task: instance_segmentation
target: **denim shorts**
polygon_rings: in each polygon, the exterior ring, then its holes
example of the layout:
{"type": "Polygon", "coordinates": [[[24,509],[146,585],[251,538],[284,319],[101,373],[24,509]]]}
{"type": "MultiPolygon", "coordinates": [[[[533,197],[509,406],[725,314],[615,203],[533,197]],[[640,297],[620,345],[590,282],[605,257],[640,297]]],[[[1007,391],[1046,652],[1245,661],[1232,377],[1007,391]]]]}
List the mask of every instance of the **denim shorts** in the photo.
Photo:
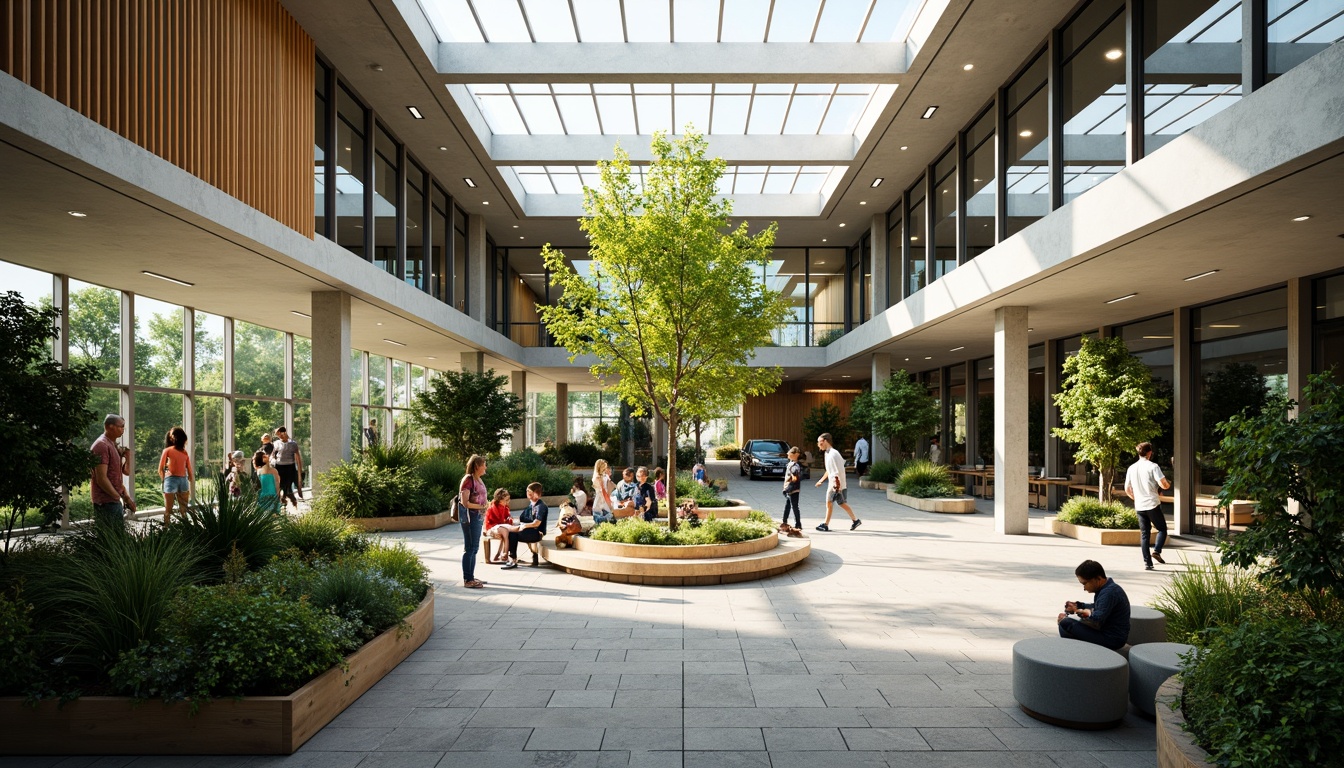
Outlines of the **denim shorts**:
{"type": "Polygon", "coordinates": [[[189,492],[190,487],[189,478],[186,476],[177,476],[167,475],[163,481],[163,494],[184,494],[189,492]]]}
{"type": "Polygon", "coordinates": [[[847,503],[846,496],[847,489],[832,489],[828,489],[827,498],[827,502],[836,503],[843,505],[847,503]]]}

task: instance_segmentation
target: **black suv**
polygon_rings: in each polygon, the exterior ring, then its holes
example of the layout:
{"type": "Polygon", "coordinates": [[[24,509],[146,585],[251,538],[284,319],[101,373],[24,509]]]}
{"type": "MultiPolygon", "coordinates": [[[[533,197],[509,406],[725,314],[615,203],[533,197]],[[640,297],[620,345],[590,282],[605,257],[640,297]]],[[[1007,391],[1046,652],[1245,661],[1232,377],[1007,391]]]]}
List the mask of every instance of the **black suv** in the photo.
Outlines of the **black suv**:
{"type": "Polygon", "coordinates": [[[783,477],[788,461],[787,452],[790,446],[786,441],[762,439],[746,441],[741,450],[740,463],[740,473],[753,479],[763,476],[783,477]]]}

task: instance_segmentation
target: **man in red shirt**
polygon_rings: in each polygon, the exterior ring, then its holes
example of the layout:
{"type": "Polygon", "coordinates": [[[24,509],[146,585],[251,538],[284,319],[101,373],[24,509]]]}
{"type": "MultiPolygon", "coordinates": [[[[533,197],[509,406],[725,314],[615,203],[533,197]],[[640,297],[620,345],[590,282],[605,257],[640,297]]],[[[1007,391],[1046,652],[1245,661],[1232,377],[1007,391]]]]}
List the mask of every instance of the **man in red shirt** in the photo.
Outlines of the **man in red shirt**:
{"type": "Polygon", "coordinates": [[[91,451],[97,460],[93,470],[91,492],[95,521],[122,524],[127,510],[133,513],[136,509],[135,499],[125,490],[122,477],[127,473],[128,448],[115,442],[125,433],[125,420],[118,415],[108,414],[104,422],[104,431],[91,446],[91,451]]]}

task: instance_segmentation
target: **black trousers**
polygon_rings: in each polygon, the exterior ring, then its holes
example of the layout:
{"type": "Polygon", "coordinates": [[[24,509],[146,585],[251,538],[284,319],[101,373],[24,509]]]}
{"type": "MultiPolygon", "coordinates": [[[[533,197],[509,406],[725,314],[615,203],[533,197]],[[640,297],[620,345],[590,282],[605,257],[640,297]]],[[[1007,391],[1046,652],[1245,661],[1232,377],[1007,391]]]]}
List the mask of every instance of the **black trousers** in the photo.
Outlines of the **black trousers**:
{"type": "Polygon", "coordinates": [[[284,498],[294,502],[297,507],[297,500],[294,494],[294,489],[297,488],[299,480],[298,477],[297,465],[293,464],[274,464],[275,468],[279,474],[280,486],[280,492],[284,498]]]}
{"type": "Polygon", "coordinates": [[[540,527],[536,527],[514,532],[510,532],[508,536],[508,554],[510,559],[517,559],[517,551],[519,542],[530,543],[540,542],[543,537],[540,527]]]}
{"type": "Polygon", "coordinates": [[[783,518],[784,523],[788,522],[790,510],[793,512],[796,527],[801,527],[801,517],[799,507],[799,499],[800,493],[794,493],[784,494],[785,502],[783,518]]]}

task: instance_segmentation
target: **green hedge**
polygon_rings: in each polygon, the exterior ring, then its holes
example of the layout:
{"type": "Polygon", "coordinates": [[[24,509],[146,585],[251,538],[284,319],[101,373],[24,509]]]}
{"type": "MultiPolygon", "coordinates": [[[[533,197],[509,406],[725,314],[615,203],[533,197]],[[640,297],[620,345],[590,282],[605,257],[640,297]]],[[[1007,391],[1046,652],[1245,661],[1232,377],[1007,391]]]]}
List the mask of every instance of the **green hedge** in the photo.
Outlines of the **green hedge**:
{"type": "Polygon", "coordinates": [[[322,490],[313,506],[319,513],[348,518],[377,518],[382,517],[437,514],[448,506],[447,500],[441,491],[430,486],[414,466],[382,467],[372,462],[339,463],[319,477],[322,490]]]}
{"type": "Polygon", "coordinates": [[[512,452],[505,456],[489,461],[483,481],[491,493],[497,488],[506,488],[513,499],[525,499],[527,485],[533,482],[541,482],[544,496],[553,496],[568,494],[573,482],[573,473],[567,469],[554,469],[547,467],[541,456],[530,450],[512,452]]]}
{"type": "Polygon", "coordinates": [[[763,523],[758,519],[717,519],[708,514],[698,526],[682,525],[674,532],[659,524],[645,521],[638,517],[627,518],[614,523],[604,523],[591,530],[590,535],[594,540],[634,544],[674,546],[687,545],[733,543],[766,537],[775,530],[771,523],[763,523]]]}
{"type": "Polygon", "coordinates": [[[711,508],[733,506],[732,502],[721,497],[716,489],[698,484],[690,477],[689,471],[685,473],[678,473],[676,484],[676,495],[678,504],[693,498],[701,508],[711,508]]]}
{"type": "Polygon", "coordinates": [[[921,459],[915,459],[904,465],[896,479],[894,488],[897,493],[917,498],[936,498],[961,495],[961,490],[952,482],[948,467],[921,459]]]}
{"type": "Polygon", "coordinates": [[[1134,510],[1117,501],[1103,502],[1096,497],[1084,496],[1076,496],[1067,500],[1058,513],[1057,519],[1070,524],[1094,528],[1117,530],[1134,530],[1139,528],[1138,518],[1134,510]]]}
{"type": "Polygon", "coordinates": [[[730,443],[715,447],[715,458],[719,460],[740,460],[740,446],[735,443],[730,443]]]}
{"type": "Polygon", "coordinates": [[[874,482],[889,483],[894,483],[900,475],[906,464],[906,461],[880,461],[872,464],[869,469],[867,479],[874,482]]]}

